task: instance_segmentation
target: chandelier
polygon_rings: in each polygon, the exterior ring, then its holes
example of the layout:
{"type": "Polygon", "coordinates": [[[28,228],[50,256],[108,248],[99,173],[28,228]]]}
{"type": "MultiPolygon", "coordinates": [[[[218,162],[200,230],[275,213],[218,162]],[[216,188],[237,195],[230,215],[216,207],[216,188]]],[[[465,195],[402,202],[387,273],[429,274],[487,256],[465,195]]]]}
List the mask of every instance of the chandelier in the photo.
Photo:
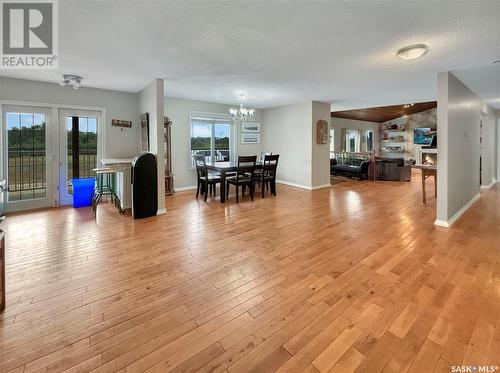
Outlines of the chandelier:
{"type": "Polygon", "coordinates": [[[240,107],[238,108],[230,108],[229,111],[232,117],[233,121],[246,121],[252,118],[254,114],[255,110],[246,108],[243,106],[243,102],[244,94],[241,94],[240,107]]]}

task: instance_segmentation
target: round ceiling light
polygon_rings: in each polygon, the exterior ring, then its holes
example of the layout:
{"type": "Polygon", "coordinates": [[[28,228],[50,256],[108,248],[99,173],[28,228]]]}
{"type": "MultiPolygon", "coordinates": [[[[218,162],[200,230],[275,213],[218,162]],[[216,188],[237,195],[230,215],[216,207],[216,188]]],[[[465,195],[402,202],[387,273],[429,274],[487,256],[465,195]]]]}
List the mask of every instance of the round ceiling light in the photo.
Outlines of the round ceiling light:
{"type": "Polygon", "coordinates": [[[416,59],[422,56],[428,52],[428,48],[427,45],[421,43],[419,44],[415,44],[404,47],[398,50],[396,54],[399,58],[406,60],[411,60],[416,59]]]}

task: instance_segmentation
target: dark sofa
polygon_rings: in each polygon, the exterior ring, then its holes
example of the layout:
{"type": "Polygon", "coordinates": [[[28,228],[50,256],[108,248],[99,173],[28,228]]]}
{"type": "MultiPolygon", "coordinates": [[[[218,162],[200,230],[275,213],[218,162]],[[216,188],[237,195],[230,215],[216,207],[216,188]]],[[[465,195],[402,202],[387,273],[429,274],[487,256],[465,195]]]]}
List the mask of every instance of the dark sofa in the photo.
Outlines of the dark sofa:
{"type": "Polygon", "coordinates": [[[411,181],[411,166],[405,164],[405,160],[402,158],[388,158],[376,157],[375,162],[375,179],[379,180],[392,181],[411,181]]]}
{"type": "Polygon", "coordinates": [[[353,178],[358,178],[361,180],[368,179],[368,175],[370,163],[366,158],[359,157],[346,153],[344,154],[339,154],[334,158],[330,159],[330,174],[333,176],[341,176],[353,178]]]}

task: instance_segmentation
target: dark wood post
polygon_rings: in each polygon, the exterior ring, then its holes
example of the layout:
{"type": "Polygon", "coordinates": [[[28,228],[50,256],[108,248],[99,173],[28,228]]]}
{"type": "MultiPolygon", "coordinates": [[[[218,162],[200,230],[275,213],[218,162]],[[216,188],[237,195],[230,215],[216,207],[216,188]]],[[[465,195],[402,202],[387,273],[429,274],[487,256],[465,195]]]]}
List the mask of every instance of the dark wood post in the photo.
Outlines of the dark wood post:
{"type": "Polygon", "coordinates": [[[72,120],[72,162],[73,178],[79,178],[79,122],[79,117],[73,115],[72,120]]]}

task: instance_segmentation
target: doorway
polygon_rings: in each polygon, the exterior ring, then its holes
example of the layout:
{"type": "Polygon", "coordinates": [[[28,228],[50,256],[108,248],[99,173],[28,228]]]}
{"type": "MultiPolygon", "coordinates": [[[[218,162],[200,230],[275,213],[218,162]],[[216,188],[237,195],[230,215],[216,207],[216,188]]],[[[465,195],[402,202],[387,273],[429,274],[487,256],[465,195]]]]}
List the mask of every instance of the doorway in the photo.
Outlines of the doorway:
{"type": "Polygon", "coordinates": [[[5,179],[6,191],[0,194],[0,207],[7,212],[37,209],[60,205],[70,205],[73,201],[73,194],[71,180],[75,178],[85,178],[94,176],[93,170],[97,165],[102,152],[102,111],[71,109],[59,109],[55,107],[46,107],[14,105],[2,105],[0,140],[0,182],[5,179]]]}
{"type": "Polygon", "coordinates": [[[96,111],[61,109],[59,112],[59,181],[59,205],[71,205],[73,200],[72,179],[87,178],[94,176],[93,169],[97,167],[98,161],[98,129],[101,124],[101,113],[96,111]]]}
{"type": "Polygon", "coordinates": [[[47,207],[53,204],[55,189],[53,169],[54,145],[50,131],[53,126],[53,120],[50,109],[41,107],[11,106],[4,105],[2,110],[3,114],[2,123],[4,123],[2,134],[2,177],[6,180],[5,205],[5,211],[15,211],[47,207]]]}

